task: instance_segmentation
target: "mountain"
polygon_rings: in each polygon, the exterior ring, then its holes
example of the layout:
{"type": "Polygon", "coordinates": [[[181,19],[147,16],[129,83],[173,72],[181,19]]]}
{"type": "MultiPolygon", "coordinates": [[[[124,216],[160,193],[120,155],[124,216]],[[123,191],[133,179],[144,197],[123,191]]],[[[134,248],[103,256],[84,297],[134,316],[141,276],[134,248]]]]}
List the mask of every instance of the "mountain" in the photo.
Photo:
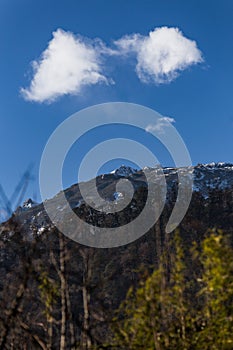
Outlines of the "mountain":
{"type": "MultiPolygon", "coordinates": [[[[185,216],[179,226],[180,234],[184,243],[188,269],[186,277],[190,279],[197,269],[188,252],[194,241],[199,246],[208,229],[213,228],[221,229],[233,239],[233,164],[225,163],[212,163],[176,169],[172,167],[161,169],[157,167],[138,170],[123,166],[109,174],[103,174],[85,184],[91,190],[95,184],[101,197],[109,201],[109,212],[105,213],[93,208],[83,200],[80,189],[80,184],[76,184],[65,190],[65,195],[69,203],[61,207],[61,193],[39,205],[28,200],[7,222],[0,224],[0,349],[46,349],[47,343],[52,342],[52,349],[59,349],[61,333],[65,332],[67,349],[74,349],[73,344],[79,349],[89,348],[82,345],[89,342],[103,348],[105,342],[111,335],[110,324],[116,310],[126,294],[130,286],[136,286],[144,275],[149,273],[157,266],[161,255],[168,243],[173,238],[173,233],[166,233],[165,228],[175,204],[179,185],[179,175],[186,175],[187,184],[193,177],[193,191],[191,203],[185,216]],[[62,235],[50,220],[45,210],[45,205],[65,224],[71,220],[69,206],[81,219],[98,227],[119,227],[133,220],[142,212],[148,195],[147,177],[154,180],[156,192],[160,190],[164,177],[166,182],[165,204],[164,208],[158,220],[143,236],[131,243],[120,247],[102,249],[87,247],[62,235]],[[133,197],[125,209],[111,213],[112,208],[118,208],[127,196],[127,190],[116,185],[127,178],[134,190],[133,197]],[[61,326],[65,323],[65,328],[61,326]]],[[[84,229],[80,226],[73,229],[80,233],[84,229]]],[[[87,202],[91,203],[92,199],[91,195],[87,202]]]]}
{"type": "MultiPolygon", "coordinates": [[[[199,164],[196,166],[180,168],[168,167],[164,168],[161,174],[161,169],[157,167],[138,170],[123,165],[109,174],[104,174],[97,177],[94,182],[100,195],[111,204],[115,199],[115,202],[120,201],[128,194],[116,191],[116,186],[120,178],[126,178],[133,184],[134,190],[141,188],[147,189],[147,184],[144,171],[146,169],[148,178],[156,182],[158,186],[162,186],[162,181],[165,175],[167,189],[167,201],[169,201],[174,194],[172,196],[172,190],[177,192],[178,186],[178,170],[180,174],[189,174],[193,181],[193,194],[198,192],[205,202],[213,190],[222,191],[233,188],[233,164],[227,163],[212,163],[208,164],[199,164]]],[[[14,214],[15,220],[21,223],[28,235],[41,234],[47,228],[48,230],[51,225],[45,210],[43,203],[38,205],[29,199],[22,206],[18,208],[14,214]]],[[[68,212],[69,206],[78,213],[81,211],[89,210],[89,216],[95,216],[97,221],[100,216],[97,211],[92,210],[89,206],[85,204],[80,191],[79,184],[75,184],[64,191],[68,204],[60,206],[61,192],[53,198],[46,201],[46,206],[52,206],[54,213],[58,214],[61,220],[68,212]]],[[[92,193],[93,179],[85,184],[87,187],[90,186],[90,193],[92,193]]],[[[89,202],[94,202],[94,199],[90,195],[89,202]]]]}

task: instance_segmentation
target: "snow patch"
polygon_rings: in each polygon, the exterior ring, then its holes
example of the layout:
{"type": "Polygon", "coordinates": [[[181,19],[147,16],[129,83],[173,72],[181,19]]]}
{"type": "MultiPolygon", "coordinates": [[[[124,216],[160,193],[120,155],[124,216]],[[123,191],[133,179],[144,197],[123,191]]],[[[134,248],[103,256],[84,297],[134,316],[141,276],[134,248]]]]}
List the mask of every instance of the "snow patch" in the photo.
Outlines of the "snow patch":
{"type": "Polygon", "coordinates": [[[114,200],[116,200],[117,201],[123,199],[123,197],[124,197],[122,192],[116,192],[113,194],[114,200]]]}

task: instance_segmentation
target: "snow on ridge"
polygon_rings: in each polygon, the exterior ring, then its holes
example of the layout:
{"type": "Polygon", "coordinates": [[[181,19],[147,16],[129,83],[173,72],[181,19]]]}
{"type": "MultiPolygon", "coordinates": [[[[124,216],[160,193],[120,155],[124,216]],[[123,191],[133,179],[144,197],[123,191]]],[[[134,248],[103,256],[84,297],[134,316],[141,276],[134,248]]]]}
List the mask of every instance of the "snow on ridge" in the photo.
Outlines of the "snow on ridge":
{"type": "Polygon", "coordinates": [[[218,169],[222,168],[229,169],[233,169],[233,164],[228,162],[212,162],[210,163],[202,164],[198,164],[197,167],[202,168],[212,169],[216,168],[218,169]]]}
{"type": "MultiPolygon", "coordinates": [[[[185,166],[178,168],[174,166],[174,167],[161,167],[161,168],[165,174],[169,174],[173,172],[177,172],[177,170],[192,171],[195,169],[210,169],[208,170],[222,169],[233,170],[233,164],[228,162],[210,162],[212,163],[201,164],[203,163],[198,164],[195,166],[185,166]]],[[[129,166],[121,165],[120,167],[110,172],[110,174],[115,174],[113,175],[125,177],[132,175],[137,172],[140,171],[129,166]]],[[[151,170],[152,171],[157,169],[161,166],[155,165],[154,167],[147,167],[147,166],[140,170],[151,170]]]]}

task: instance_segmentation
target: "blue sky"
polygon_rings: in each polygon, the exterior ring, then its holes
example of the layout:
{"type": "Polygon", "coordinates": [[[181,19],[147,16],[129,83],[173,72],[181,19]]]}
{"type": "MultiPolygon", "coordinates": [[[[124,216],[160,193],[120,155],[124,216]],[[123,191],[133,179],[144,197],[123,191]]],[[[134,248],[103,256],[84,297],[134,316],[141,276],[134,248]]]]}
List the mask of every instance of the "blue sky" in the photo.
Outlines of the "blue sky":
{"type": "MultiPolygon", "coordinates": [[[[0,128],[1,169],[0,182],[9,196],[30,163],[34,164],[34,181],[29,187],[27,196],[39,195],[38,172],[41,155],[47,140],[56,127],[70,115],[85,107],[104,102],[120,101],[137,103],[154,109],[163,115],[175,119],[174,125],[183,138],[189,150],[193,164],[222,161],[233,162],[232,145],[233,115],[232,83],[233,71],[233,4],[232,0],[214,1],[209,0],[201,1],[195,0],[125,1],[121,0],[103,1],[78,1],[72,0],[62,1],[2,0],[0,7],[0,40],[1,44],[0,59],[0,128]],[[33,76],[31,62],[39,59],[52,40],[54,34],[59,28],[79,38],[89,45],[93,45],[93,39],[98,38],[107,50],[118,50],[114,42],[137,32],[139,40],[135,42],[134,53],[102,54],[100,81],[89,85],[82,84],[78,93],[61,95],[52,101],[34,101],[25,99],[20,89],[25,88],[28,92],[33,76]],[[158,27],[178,28],[183,37],[195,41],[197,49],[201,52],[202,62],[191,64],[181,71],[178,77],[158,84],[153,70],[150,81],[145,82],[135,70],[140,42],[158,27]],[[105,76],[108,82],[104,81],[105,76]]],[[[78,145],[67,159],[67,167],[64,171],[64,183],[66,187],[75,181],[76,171],[80,155],[87,145],[81,149],[78,145]]],[[[163,165],[169,165],[170,159],[162,153],[157,155],[163,165]]],[[[100,137],[93,135],[92,144],[100,137]]]]}

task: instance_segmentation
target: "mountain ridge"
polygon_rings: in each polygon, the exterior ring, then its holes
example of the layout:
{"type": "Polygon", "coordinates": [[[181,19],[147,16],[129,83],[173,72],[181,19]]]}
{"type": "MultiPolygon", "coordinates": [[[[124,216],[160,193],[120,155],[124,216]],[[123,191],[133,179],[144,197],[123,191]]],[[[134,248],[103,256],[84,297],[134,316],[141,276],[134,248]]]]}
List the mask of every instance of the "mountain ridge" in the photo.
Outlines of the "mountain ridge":
{"type": "MultiPolygon", "coordinates": [[[[146,191],[147,187],[146,178],[144,174],[145,169],[147,169],[147,173],[149,177],[153,175],[153,178],[156,179],[158,187],[162,186],[162,181],[165,176],[166,183],[166,189],[167,202],[171,196],[176,197],[179,184],[178,172],[188,174],[193,180],[193,193],[197,192],[203,197],[203,201],[207,200],[210,193],[215,190],[222,191],[233,187],[233,164],[229,163],[214,163],[200,164],[194,166],[177,168],[173,167],[166,167],[162,168],[162,173],[160,167],[146,168],[138,170],[123,165],[119,168],[109,173],[97,176],[95,180],[98,192],[103,198],[111,204],[115,201],[115,205],[124,199],[125,194],[116,189],[117,184],[120,179],[124,178],[128,180],[133,184],[134,190],[143,189],[146,191]],[[171,194],[174,190],[176,194],[171,194]]],[[[18,208],[13,215],[14,219],[19,222],[24,228],[26,225],[26,231],[39,235],[43,233],[45,229],[51,227],[51,223],[45,210],[44,203],[37,204],[29,199],[24,202],[23,206],[18,208]]],[[[89,218],[86,217],[89,221],[92,220],[91,216],[93,215],[94,220],[99,220],[100,216],[97,211],[92,211],[90,207],[86,204],[82,196],[79,188],[79,184],[74,184],[63,191],[64,193],[68,201],[66,206],[61,206],[59,202],[61,197],[62,191],[55,195],[53,198],[46,200],[46,206],[51,205],[59,217],[65,217],[70,206],[77,214],[89,211],[89,218]]],[[[87,185],[93,186],[93,179],[84,183],[87,185]]],[[[133,210],[138,213],[132,206],[131,215],[133,210]]],[[[93,198],[90,196],[89,201],[93,198]]]]}

